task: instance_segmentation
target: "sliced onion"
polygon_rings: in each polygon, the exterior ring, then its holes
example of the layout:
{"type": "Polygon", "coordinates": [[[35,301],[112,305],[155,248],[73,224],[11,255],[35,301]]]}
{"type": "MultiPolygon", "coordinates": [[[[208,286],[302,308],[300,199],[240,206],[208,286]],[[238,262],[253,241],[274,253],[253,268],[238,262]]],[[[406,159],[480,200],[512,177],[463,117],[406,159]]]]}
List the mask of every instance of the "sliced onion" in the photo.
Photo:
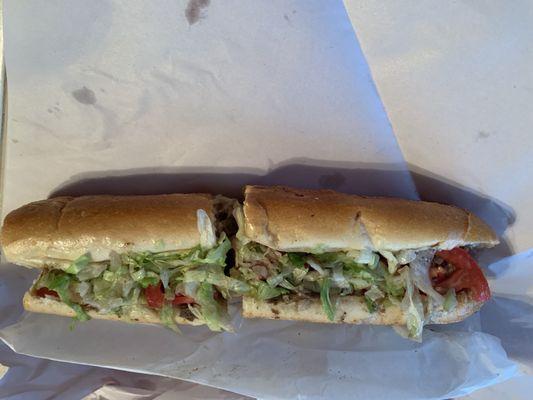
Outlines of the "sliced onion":
{"type": "Polygon", "coordinates": [[[387,259],[388,268],[388,272],[391,274],[395,273],[398,267],[398,261],[392,252],[383,250],[384,251],[380,251],[380,254],[387,259]]]}
{"type": "Polygon", "coordinates": [[[107,264],[103,263],[92,263],[86,268],[82,270],[77,274],[77,278],[81,281],[89,280],[90,279],[97,278],[103,271],[107,269],[107,264]]]}
{"type": "Polygon", "coordinates": [[[400,250],[396,255],[396,259],[398,260],[399,264],[404,265],[411,263],[416,257],[416,252],[413,250],[400,250]]]}
{"type": "Polygon", "coordinates": [[[371,250],[367,249],[362,250],[352,250],[347,252],[347,256],[353,259],[356,263],[369,265],[369,267],[374,268],[377,266],[379,260],[379,256],[371,250]]]}
{"type": "Polygon", "coordinates": [[[207,249],[214,247],[216,244],[216,239],[215,230],[213,224],[208,215],[206,211],[202,209],[198,209],[196,215],[197,213],[197,225],[200,236],[200,244],[202,248],[207,249]]]}
{"type": "Polygon", "coordinates": [[[89,291],[90,287],[90,284],[86,282],[80,282],[75,286],[75,290],[79,295],[82,299],[86,296],[89,291]]]}
{"type": "Polygon", "coordinates": [[[309,258],[306,261],[307,264],[312,268],[318,272],[321,276],[325,276],[326,274],[325,270],[317,263],[313,260],[309,258]]]}
{"type": "Polygon", "coordinates": [[[374,302],[375,301],[384,297],[385,297],[384,293],[380,290],[379,289],[377,286],[373,285],[370,289],[365,292],[365,297],[374,302]]]}
{"type": "Polygon", "coordinates": [[[194,298],[196,297],[196,294],[199,284],[198,282],[186,282],[188,283],[184,283],[184,294],[187,296],[194,298]]]}
{"type": "Polygon", "coordinates": [[[342,289],[347,289],[351,287],[350,284],[343,274],[343,269],[342,265],[335,265],[333,269],[332,280],[335,286],[342,289]]]}
{"type": "Polygon", "coordinates": [[[129,294],[135,284],[134,281],[130,280],[128,280],[123,284],[122,289],[122,295],[124,298],[128,297],[129,294]]]}
{"type": "Polygon", "coordinates": [[[410,275],[417,288],[431,297],[436,304],[440,306],[444,303],[444,297],[433,288],[429,275],[429,269],[436,250],[432,249],[417,252],[416,257],[410,264],[410,275]]]}
{"type": "Polygon", "coordinates": [[[115,251],[111,251],[109,254],[110,264],[110,268],[109,268],[112,272],[116,272],[120,267],[122,263],[122,261],[121,256],[116,252],[115,251]]]}
{"type": "Polygon", "coordinates": [[[167,268],[161,268],[160,273],[161,282],[162,282],[164,289],[168,289],[169,283],[170,272],[169,271],[167,268]]]}

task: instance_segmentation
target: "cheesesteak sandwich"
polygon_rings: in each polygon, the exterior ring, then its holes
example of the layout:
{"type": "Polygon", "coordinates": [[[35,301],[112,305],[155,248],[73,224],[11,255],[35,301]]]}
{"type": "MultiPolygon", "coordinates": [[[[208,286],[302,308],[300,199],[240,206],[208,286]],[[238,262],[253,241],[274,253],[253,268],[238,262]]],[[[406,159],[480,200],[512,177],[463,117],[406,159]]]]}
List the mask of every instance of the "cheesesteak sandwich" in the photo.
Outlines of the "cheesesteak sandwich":
{"type": "Polygon", "coordinates": [[[79,320],[94,318],[146,323],[162,323],[176,330],[175,324],[208,325],[211,330],[231,330],[226,311],[226,303],[231,294],[249,290],[247,285],[224,274],[227,253],[231,245],[226,233],[232,221],[231,213],[236,202],[221,196],[214,197],[207,194],[168,194],[170,195],[60,197],[28,204],[10,213],[5,219],[1,234],[3,250],[8,261],[24,266],[43,269],[40,275],[23,299],[25,309],[35,312],[72,316],[79,320]]]}
{"type": "Polygon", "coordinates": [[[443,324],[461,321],[478,310],[491,297],[488,284],[481,270],[469,253],[470,248],[495,246],[499,242],[492,230],[476,216],[459,208],[434,203],[386,198],[373,198],[348,195],[326,190],[300,190],[283,187],[246,186],[244,208],[236,208],[235,215],[240,228],[233,243],[236,250],[236,266],[232,276],[249,284],[251,289],[243,298],[243,316],[250,318],[263,318],[338,323],[393,325],[405,336],[419,340],[425,323],[443,324]]]}

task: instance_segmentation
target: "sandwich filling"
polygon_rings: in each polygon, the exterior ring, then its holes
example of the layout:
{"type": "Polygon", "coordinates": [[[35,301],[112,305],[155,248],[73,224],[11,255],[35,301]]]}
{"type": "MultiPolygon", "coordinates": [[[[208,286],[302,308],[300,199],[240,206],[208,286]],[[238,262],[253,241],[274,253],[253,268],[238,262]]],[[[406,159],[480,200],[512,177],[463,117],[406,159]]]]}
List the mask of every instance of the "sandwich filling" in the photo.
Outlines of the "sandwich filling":
{"type": "Polygon", "coordinates": [[[227,261],[231,243],[227,236],[235,233],[236,225],[231,214],[235,201],[218,195],[214,202],[215,223],[213,224],[204,210],[197,210],[197,221],[201,244],[191,249],[175,251],[118,253],[111,250],[108,261],[94,262],[88,252],[71,263],[57,262],[51,260],[31,289],[31,293],[36,296],[53,298],[66,304],[75,311],[77,320],[84,321],[90,318],[86,311],[94,310],[102,314],[114,314],[128,319],[132,313],[138,315],[150,310],[157,312],[162,323],[176,331],[176,316],[192,321],[197,320],[215,331],[232,330],[227,311],[227,301],[232,296],[247,292],[251,289],[246,283],[226,275],[227,261]]]}
{"type": "Polygon", "coordinates": [[[231,329],[225,303],[232,293],[243,293],[249,290],[248,285],[224,274],[227,254],[231,246],[229,239],[223,234],[215,247],[205,250],[199,247],[184,251],[154,253],[150,252],[118,254],[111,252],[109,261],[93,263],[89,254],[81,256],[65,269],[45,269],[32,288],[32,294],[57,298],[75,310],[78,320],[88,320],[87,310],[92,309],[104,314],[112,313],[126,317],[135,307],[147,307],[157,311],[162,321],[169,327],[175,327],[175,315],[191,320],[199,319],[215,331],[231,329]]]}
{"type": "Polygon", "coordinates": [[[434,249],[400,251],[396,253],[386,251],[374,252],[369,250],[328,252],[282,252],[254,242],[240,242],[236,254],[236,266],[232,276],[245,282],[251,287],[247,295],[263,301],[291,301],[297,298],[320,298],[324,313],[333,322],[336,318],[336,300],[344,296],[358,296],[364,299],[369,313],[379,312],[392,305],[400,306],[406,316],[406,326],[399,328],[406,336],[416,339],[420,337],[428,310],[436,308],[452,311],[457,303],[457,293],[466,291],[473,300],[486,302],[490,297],[489,287],[479,267],[465,249],[459,248],[438,252],[434,249]]]}

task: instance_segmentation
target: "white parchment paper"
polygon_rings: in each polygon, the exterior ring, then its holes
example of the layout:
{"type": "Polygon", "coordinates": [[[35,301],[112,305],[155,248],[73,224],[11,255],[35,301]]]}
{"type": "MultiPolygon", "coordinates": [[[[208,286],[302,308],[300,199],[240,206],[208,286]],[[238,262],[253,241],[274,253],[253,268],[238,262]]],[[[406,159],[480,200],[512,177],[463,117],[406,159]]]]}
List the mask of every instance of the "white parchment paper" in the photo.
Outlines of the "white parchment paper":
{"type": "MultiPolygon", "coordinates": [[[[353,193],[377,194],[417,198],[417,192],[382,107],[342,2],[304,1],[255,2],[103,1],[88,2],[50,2],[6,1],[5,8],[6,61],[9,83],[9,107],[3,214],[24,203],[57,194],[112,193],[150,193],[208,190],[236,195],[244,183],[279,183],[305,187],[325,187],[353,193]]],[[[447,329],[426,330],[423,344],[405,341],[385,327],[332,326],[274,321],[236,321],[238,334],[214,334],[203,328],[184,328],[180,337],[160,327],[128,325],[106,321],[91,321],[70,332],[68,318],[21,313],[20,298],[31,282],[33,272],[7,265],[0,267],[3,283],[0,300],[10,299],[3,311],[1,338],[18,352],[53,359],[175,377],[261,398],[433,398],[458,396],[516,375],[517,367],[507,357],[498,338],[482,331],[483,316],[447,329]]],[[[434,176],[424,181],[437,192],[453,193],[493,219],[489,221],[503,231],[508,224],[495,201],[434,176]]]]}

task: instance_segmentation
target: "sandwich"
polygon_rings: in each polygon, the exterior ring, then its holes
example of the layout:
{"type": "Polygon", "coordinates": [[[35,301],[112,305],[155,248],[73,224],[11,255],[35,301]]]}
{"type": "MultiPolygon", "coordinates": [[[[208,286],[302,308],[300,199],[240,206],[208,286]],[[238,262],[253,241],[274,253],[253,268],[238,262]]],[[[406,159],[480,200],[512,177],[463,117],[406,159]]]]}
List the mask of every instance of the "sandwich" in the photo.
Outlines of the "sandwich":
{"type": "Polygon", "coordinates": [[[243,299],[243,316],[247,318],[261,318],[333,323],[392,325],[403,335],[416,340],[420,340],[424,324],[446,324],[460,321],[474,313],[490,298],[490,289],[482,271],[470,254],[470,249],[495,246],[499,242],[493,231],[473,213],[451,206],[426,202],[387,198],[373,198],[343,194],[328,190],[300,190],[283,187],[246,186],[244,206],[234,210],[239,229],[234,240],[236,259],[232,275],[250,286],[243,299]]]}
{"type": "Polygon", "coordinates": [[[81,321],[92,318],[163,324],[173,329],[179,324],[199,325],[204,324],[214,331],[232,330],[227,313],[227,302],[231,295],[249,291],[247,284],[225,275],[226,259],[231,246],[228,236],[232,229],[232,211],[236,201],[219,196],[204,194],[167,194],[169,195],[60,197],[31,203],[11,212],[5,219],[1,234],[3,252],[8,261],[23,266],[41,269],[41,274],[23,298],[24,309],[34,312],[71,316],[81,321]]]}

